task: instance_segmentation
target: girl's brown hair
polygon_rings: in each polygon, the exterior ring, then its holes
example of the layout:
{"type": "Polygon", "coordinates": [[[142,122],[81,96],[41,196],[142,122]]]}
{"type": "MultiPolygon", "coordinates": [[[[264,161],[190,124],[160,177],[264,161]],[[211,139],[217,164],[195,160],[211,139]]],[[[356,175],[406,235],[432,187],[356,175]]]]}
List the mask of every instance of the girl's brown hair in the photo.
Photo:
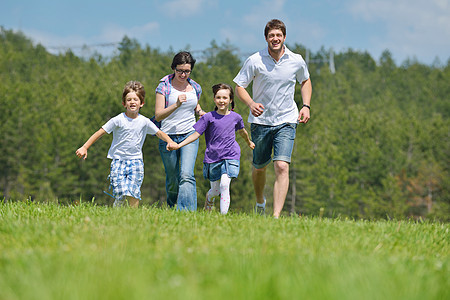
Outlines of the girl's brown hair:
{"type": "MultiPolygon", "coordinates": [[[[233,88],[229,85],[224,83],[220,83],[213,86],[212,89],[214,97],[215,97],[217,92],[222,89],[229,90],[230,94],[231,109],[233,112],[234,108],[234,93],[233,88]]],[[[217,110],[217,106],[216,105],[215,110],[217,110]]]]}

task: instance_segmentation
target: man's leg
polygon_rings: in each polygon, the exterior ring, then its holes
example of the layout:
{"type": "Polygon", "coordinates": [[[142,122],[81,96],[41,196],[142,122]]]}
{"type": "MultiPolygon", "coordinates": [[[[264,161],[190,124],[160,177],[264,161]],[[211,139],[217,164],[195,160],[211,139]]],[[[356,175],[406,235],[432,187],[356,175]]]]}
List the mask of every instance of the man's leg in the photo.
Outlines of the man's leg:
{"type": "Polygon", "coordinates": [[[277,218],[279,217],[284,205],[289,186],[289,163],[282,161],[274,161],[275,179],[273,196],[274,200],[274,207],[273,216],[277,218]]]}
{"type": "Polygon", "coordinates": [[[283,208],[288,190],[289,186],[289,166],[293,150],[297,125],[287,123],[278,127],[278,130],[274,138],[274,158],[273,156],[275,173],[274,194],[274,210],[273,215],[276,219],[279,217],[283,208]]]}
{"type": "Polygon", "coordinates": [[[264,215],[265,213],[265,204],[264,190],[266,182],[266,175],[267,165],[270,163],[271,159],[273,143],[273,126],[268,126],[255,124],[251,124],[251,132],[252,140],[255,144],[255,147],[253,151],[253,162],[252,178],[256,199],[256,203],[255,210],[257,214],[264,215]]]}
{"type": "Polygon", "coordinates": [[[257,203],[262,204],[264,203],[264,194],[263,196],[266,180],[266,170],[267,166],[264,167],[260,169],[253,168],[252,177],[254,188],[257,203]]]}

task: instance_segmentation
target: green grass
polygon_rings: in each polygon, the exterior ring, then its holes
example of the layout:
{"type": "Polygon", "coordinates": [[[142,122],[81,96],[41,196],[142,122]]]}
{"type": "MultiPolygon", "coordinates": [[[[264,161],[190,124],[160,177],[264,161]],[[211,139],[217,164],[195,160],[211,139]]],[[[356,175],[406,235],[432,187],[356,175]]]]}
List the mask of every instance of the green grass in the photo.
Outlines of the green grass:
{"type": "Polygon", "coordinates": [[[450,299],[449,225],[444,223],[401,221],[361,221],[296,217],[278,219],[242,214],[222,216],[215,212],[181,213],[166,209],[143,207],[136,209],[103,207],[86,204],[76,207],[53,204],[37,204],[22,202],[0,204],[0,299],[242,299],[450,299]]]}

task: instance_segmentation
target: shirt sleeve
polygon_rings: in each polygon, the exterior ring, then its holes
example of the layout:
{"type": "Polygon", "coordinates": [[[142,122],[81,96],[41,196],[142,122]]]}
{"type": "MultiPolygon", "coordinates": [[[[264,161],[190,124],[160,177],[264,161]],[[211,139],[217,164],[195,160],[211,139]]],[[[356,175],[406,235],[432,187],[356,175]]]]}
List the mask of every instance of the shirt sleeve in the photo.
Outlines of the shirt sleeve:
{"type": "Polygon", "coordinates": [[[147,118],[147,134],[154,135],[160,130],[151,120],[147,118]]]}
{"type": "Polygon", "coordinates": [[[242,87],[247,88],[253,79],[255,75],[254,67],[250,56],[244,63],[243,66],[237,75],[233,80],[236,84],[242,87]]]}
{"type": "Polygon", "coordinates": [[[209,113],[208,113],[203,116],[195,123],[193,127],[194,127],[195,131],[199,133],[201,135],[206,131],[208,124],[208,114],[211,114],[209,113]]]}
{"type": "Polygon", "coordinates": [[[167,90],[167,86],[165,82],[160,82],[157,87],[155,91],[157,93],[161,94],[165,96],[166,90],[167,90]]]}
{"type": "Polygon", "coordinates": [[[115,129],[117,125],[116,118],[112,118],[106,123],[101,127],[106,131],[107,134],[109,134],[115,129]]]}
{"type": "Polygon", "coordinates": [[[310,77],[310,75],[305,61],[301,57],[300,66],[300,67],[296,74],[297,81],[301,84],[302,83],[310,77]]]}
{"type": "Polygon", "coordinates": [[[245,127],[244,124],[242,117],[238,114],[237,115],[235,129],[235,131],[242,129],[245,127]]]}

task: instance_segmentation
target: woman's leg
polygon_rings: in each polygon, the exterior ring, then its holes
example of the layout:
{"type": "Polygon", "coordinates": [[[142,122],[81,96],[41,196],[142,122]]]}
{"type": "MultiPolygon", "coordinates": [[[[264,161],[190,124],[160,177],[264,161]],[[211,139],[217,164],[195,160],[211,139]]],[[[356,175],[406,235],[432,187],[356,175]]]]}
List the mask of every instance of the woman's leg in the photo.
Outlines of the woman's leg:
{"type": "Polygon", "coordinates": [[[167,143],[161,140],[160,139],[159,146],[159,150],[163,163],[165,169],[166,177],[166,185],[167,203],[169,207],[174,207],[177,203],[179,188],[179,156],[180,150],[172,151],[168,151],[166,148],[167,143]]]}
{"type": "Polygon", "coordinates": [[[177,209],[180,210],[197,211],[197,198],[196,181],[194,175],[194,168],[198,150],[199,140],[197,140],[179,149],[180,154],[179,165],[180,166],[178,196],[178,204],[177,209]]]}

